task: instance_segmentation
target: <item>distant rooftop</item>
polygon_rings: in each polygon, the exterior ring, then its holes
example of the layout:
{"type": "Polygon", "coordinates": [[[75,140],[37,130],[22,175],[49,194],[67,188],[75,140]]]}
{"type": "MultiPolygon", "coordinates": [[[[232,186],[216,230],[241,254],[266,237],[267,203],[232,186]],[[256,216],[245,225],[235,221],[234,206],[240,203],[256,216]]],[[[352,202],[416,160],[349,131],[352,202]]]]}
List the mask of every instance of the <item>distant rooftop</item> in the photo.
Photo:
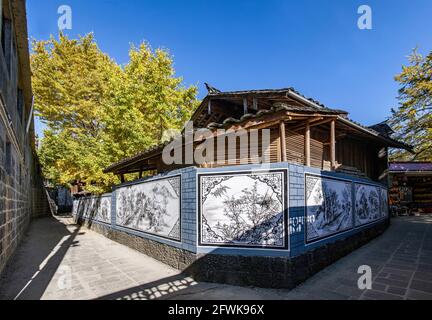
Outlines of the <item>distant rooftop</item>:
{"type": "Polygon", "coordinates": [[[392,172],[423,172],[428,171],[432,172],[432,162],[417,162],[411,161],[413,162],[393,162],[389,164],[389,171],[392,172]]]}

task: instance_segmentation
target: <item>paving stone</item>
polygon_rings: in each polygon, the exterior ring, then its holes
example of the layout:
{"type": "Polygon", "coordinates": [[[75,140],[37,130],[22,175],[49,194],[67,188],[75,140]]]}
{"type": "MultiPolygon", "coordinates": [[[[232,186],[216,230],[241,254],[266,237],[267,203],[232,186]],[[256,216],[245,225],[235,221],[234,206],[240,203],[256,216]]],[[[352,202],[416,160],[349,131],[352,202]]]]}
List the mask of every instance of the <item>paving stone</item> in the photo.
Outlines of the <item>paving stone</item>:
{"type": "Polygon", "coordinates": [[[410,285],[410,289],[421,291],[432,294],[432,283],[430,282],[423,281],[419,280],[413,280],[410,285]]]}
{"type": "Polygon", "coordinates": [[[394,257],[388,262],[396,264],[400,264],[404,265],[405,264],[415,264],[417,262],[418,258],[416,257],[410,258],[398,257],[394,257]]]}
{"type": "Polygon", "coordinates": [[[404,270],[396,269],[385,266],[382,270],[381,272],[389,273],[391,274],[404,276],[408,277],[412,277],[412,276],[414,273],[414,271],[404,270]]]}
{"type": "Polygon", "coordinates": [[[418,267],[414,264],[400,264],[392,263],[388,263],[384,266],[387,268],[390,268],[400,270],[407,270],[411,271],[416,269],[418,267]]]}
{"type": "Polygon", "coordinates": [[[396,280],[385,278],[377,278],[373,280],[373,283],[378,284],[382,284],[392,286],[403,287],[407,287],[409,283],[408,281],[404,281],[396,280]]]}
{"type": "Polygon", "coordinates": [[[416,271],[413,278],[415,280],[421,280],[425,281],[432,282],[432,272],[427,272],[421,271],[423,272],[416,271]]]}
{"type": "Polygon", "coordinates": [[[408,299],[417,300],[432,300],[432,294],[421,291],[414,290],[412,289],[408,289],[408,291],[407,295],[408,299]]]}
{"type": "Polygon", "coordinates": [[[375,291],[380,291],[385,292],[387,289],[387,285],[380,283],[373,282],[372,285],[372,289],[377,290],[375,291]]]}
{"type": "Polygon", "coordinates": [[[412,277],[406,276],[395,274],[388,274],[388,276],[386,278],[393,280],[396,280],[404,282],[409,282],[411,278],[412,277]]]}
{"type": "Polygon", "coordinates": [[[432,264],[419,263],[417,266],[416,270],[418,271],[425,272],[432,272],[432,264]]]}
{"type": "Polygon", "coordinates": [[[393,294],[397,295],[404,296],[407,291],[407,289],[405,288],[396,287],[392,286],[389,286],[387,290],[387,292],[393,294]]]}
{"type": "Polygon", "coordinates": [[[339,292],[344,295],[350,296],[350,298],[359,298],[363,292],[363,290],[361,290],[356,286],[357,287],[342,285],[337,288],[337,292],[339,292]]]}
{"type": "Polygon", "coordinates": [[[372,290],[368,290],[368,291],[364,293],[364,297],[369,298],[380,300],[401,300],[404,299],[400,296],[395,295],[378,291],[372,290]]]}

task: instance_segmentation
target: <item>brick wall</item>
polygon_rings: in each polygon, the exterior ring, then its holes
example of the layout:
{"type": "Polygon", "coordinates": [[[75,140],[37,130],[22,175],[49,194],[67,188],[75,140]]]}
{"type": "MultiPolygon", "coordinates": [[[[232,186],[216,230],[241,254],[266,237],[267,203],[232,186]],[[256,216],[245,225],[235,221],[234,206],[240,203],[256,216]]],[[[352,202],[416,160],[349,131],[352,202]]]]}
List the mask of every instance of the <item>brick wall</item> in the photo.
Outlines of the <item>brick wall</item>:
{"type": "Polygon", "coordinates": [[[303,251],[304,241],[304,236],[305,210],[304,205],[305,201],[304,188],[304,166],[289,164],[289,183],[290,187],[289,200],[289,218],[290,245],[291,255],[296,255],[303,251]]]}
{"type": "Polygon", "coordinates": [[[26,28],[25,0],[4,0],[0,2],[3,7],[3,16],[0,16],[0,21],[4,29],[4,40],[0,50],[0,275],[23,237],[32,217],[42,216],[50,213],[49,205],[44,187],[39,164],[34,149],[34,130],[33,117],[30,112],[32,97],[27,43],[28,39],[26,28]],[[27,123],[31,123],[28,130],[27,123]]]}
{"type": "Polygon", "coordinates": [[[196,246],[197,230],[196,226],[197,222],[196,209],[196,168],[186,168],[182,173],[182,248],[192,252],[196,252],[196,246]]]}
{"type": "Polygon", "coordinates": [[[50,213],[49,206],[37,165],[32,158],[24,160],[14,146],[9,143],[10,139],[5,129],[5,124],[0,121],[0,274],[11,257],[25,233],[31,218],[45,215],[50,213]]]}

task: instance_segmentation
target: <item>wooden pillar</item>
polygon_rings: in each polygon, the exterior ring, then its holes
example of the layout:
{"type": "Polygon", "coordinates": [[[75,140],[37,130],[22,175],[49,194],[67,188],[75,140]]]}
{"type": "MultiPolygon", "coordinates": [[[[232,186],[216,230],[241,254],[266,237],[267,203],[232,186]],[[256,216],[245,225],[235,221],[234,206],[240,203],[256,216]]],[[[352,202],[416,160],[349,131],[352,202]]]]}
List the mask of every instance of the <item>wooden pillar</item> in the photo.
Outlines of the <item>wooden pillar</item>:
{"type": "Polygon", "coordinates": [[[124,183],[125,182],[125,178],[124,174],[121,174],[120,177],[121,183],[124,183]]]}
{"type": "Polygon", "coordinates": [[[281,155],[281,160],[282,162],[286,162],[287,161],[286,148],[286,136],[285,123],[286,122],[282,121],[280,123],[280,139],[281,149],[280,147],[281,155]]]}
{"type": "Polygon", "coordinates": [[[309,119],[306,123],[305,134],[305,165],[307,166],[311,166],[311,154],[310,135],[310,126],[309,119]]]}
{"type": "Polygon", "coordinates": [[[141,169],[139,172],[139,178],[140,180],[143,176],[143,172],[141,169]]]}
{"type": "Polygon", "coordinates": [[[244,114],[247,114],[248,110],[248,103],[247,98],[243,98],[243,102],[244,114]]]}
{"type": "Polygon", "coordinates": [[[330,135],[330,151],[331,165],[331,169],[334,170],[336,169],[336,134],[335,132],[336,120],[332,120],[331,122],[330,135]]]}
{"type": "Polygon", "coordinates": [[[257,98],[253,98],[253,107],[251,107],[255,110],[258,110],[258,103],[257,98]]]}

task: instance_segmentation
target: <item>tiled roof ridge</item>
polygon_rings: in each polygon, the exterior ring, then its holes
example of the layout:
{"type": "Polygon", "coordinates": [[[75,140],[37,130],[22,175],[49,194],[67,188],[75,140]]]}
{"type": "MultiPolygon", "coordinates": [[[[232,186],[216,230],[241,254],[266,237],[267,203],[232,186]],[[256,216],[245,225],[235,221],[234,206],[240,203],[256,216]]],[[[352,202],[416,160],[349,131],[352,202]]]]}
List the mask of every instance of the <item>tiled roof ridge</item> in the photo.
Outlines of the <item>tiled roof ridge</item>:
{"type": "Polygon", "coordinates": [[[329,108],[319,101],[312,98],[306,96],[302,94],[293,87],[286,87],[288,88],[272,89],[265,89],[249,90],[227,91],[223,92],[223,91],[215,93],[209,93],[208,95],[209,97],[213,97],[231,95],[242,95],[253,94],[274,93],[282,93],[286,92],[287,93],[291,92],[323,108],[331,109],[329,108]]]}

